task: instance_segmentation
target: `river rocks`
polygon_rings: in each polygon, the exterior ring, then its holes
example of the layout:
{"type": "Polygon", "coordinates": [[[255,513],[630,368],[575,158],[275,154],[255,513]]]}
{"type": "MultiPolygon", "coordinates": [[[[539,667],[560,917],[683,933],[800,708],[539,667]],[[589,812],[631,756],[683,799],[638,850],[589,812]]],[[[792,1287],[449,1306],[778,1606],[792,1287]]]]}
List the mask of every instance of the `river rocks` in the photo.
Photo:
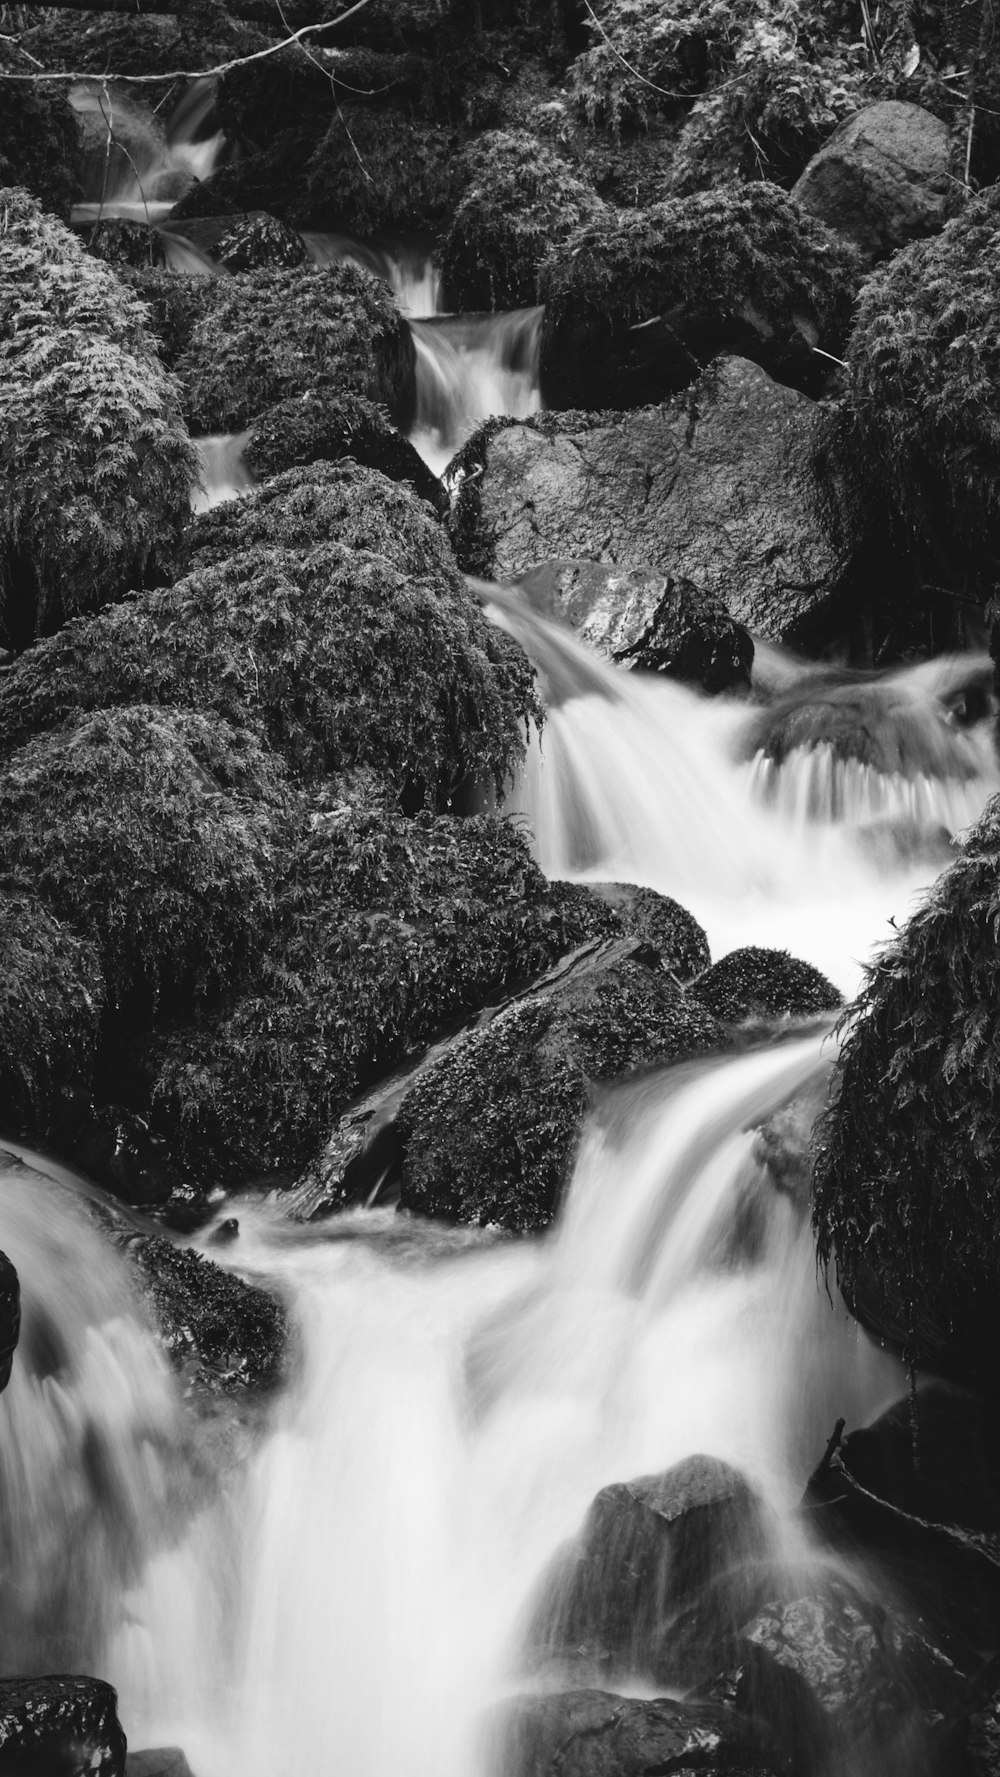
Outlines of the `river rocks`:
{"type": "Polygon", "coordinates": [[[595,1498],[577,1539],[558,1554],[539,1588],[541,1594],[528,1638],[529,1658],[542,1667],[567,1660],[618,1678],[642,1677],[662,1686],[701,1686],[731,1661],[736,1632],[759,1597],[761,1565],[767,1544],[761,1501],[739,1472],[717,1458],[693,1455],[663,1473],[605,1487],[595,1498]]]}
{"type": "Polygon", "coordinates": [[[561,1693],[516,1697],[495,1707],[485,1722],[490,1771],[500,1777],[618,1777],[690,1777],[693,1772],[728,1773],[728,1777],[767,1777],[759,1734],[724,1705],[657,1698],[647,1701],[595,1690],[574,1690],[561,1693]]]}
{"type": "Polygon", "coordinates": [[[810,162],[793,189],[793,198],[822,223],[851,241],[869,265],[916,238],[936,233],[943,227],[954,199],[954,184],[950,161],[950,132],[946,123],[919,105],[884,99],[842,122],[810,162]]]}
{"type": "Polygon", "coordinates": [[[598,898],[611,909],[623,931],[636,937],[647,951],[654,955],[660,967],[679,982],[687,982],[708,967],[710,958],[707,940],[701,927],[691,914],[674,900],[651,889],[630,883],[587,883],[587,892],[598,898]]]}
{"type": "Polygon", "coordinates": [[[264,1389],[274,1385],[282,1375],[288,1338],[287,1320],[282,1305],[265,1290],[238,1277],[195,1252],[178,1248],[162,1236],[138,1236],[127,1242],[126,1251],[170,1359],[192,1384],[211,1393],[231,1393],[248,1388],[264,1389]]]}
{"type": "Polygon", "coordinates": [[[593,1081],[605,1081],[708,1051],[719,1043],[720,1026],[663,974],[617,954],[557,990],[530,998],[502,1012],[485,1030],[466,1037],[416,1080],[400,1111],[398,1121],[404,1152],[400,1201],[413,1211],[446,1219],[524,1230],[546,1226],[556,1211],[569,1176],[593,1081]]]}
{"type": "Polygon", "coordinates": [[[319,461],[333,462],[348,458],[395,481],[411,484],[415,492],[442,518],[448,507],[447,495],[438,477],[427,466],[412,445],[391,423],[383,409],[361,396],[348,394],[335,396],[329,392],[320,397],[307,394],[277,403],[252,424],[242,455],[255,478],[262,479],[319,461]]]}
{"type": "Polygon", "coordinates": [[[495,579],[517,580],[537,564],[554,558],[590,560],[690,581],[723,604],[735,621],[768,639],[794,640],[823,630],[836,604],[839,564],[819,525],[809,459],[815,428],[813,404],[806,397],[771,381],[759,367],[737,357],[716,363],[684,400],[623,415],[544,415],[515,425],[490,423],[471,439],[450,471],[457,493],[451,528],[462,566],[495,579]]]}
{"type": "Polygon", "coordinates": [[[788,952],[747,946],[728,954],[703,973],[691,986],[690,992],[716,1017],[726,1023],[787,1018],[814,1018],[842,1005],[842,994],[812,965],[792,957],[788,952]]]}
{"type": "Polygon", "coordinates": [[[666,200],[643,211],[600,210],[548,256],[540,279],[540,295],[547,305],[542,346],[542,383],[548,404],[558,408],[631,408],[666,398],[691,384],[708,361],[720,352],[739,353],[814,394],[826,375],[813,347],[839,351],[859,270],[853,252],[776,186],[758,181],[666,200]]]}
{"type": "Polygon", "coordinates": [[[215,263],[233,273],[271,267],[279,268],[300,266],[306,261],[306,251],[300,235],[267,212],[258,210],[243,214],[193,218],[183,223],[180,234],[215,263]]]}
{"type": "Polygon", "coordinates": [[[184,1751],[175,1747],[129,1751],[126,1766],[126,1777],[194,1777],[184,1751]]]}
{"type": "Polygon", "coordinates": [[[633,567],[620,572],[601,562],[555,560],[533,567],[518,583],[532,605],[544,616],[565,620],[589,646],[623,667],[647,671],[698,684],[710,692],[749,686],[754,642],[743,626],[734,622],[720,599],[684,579],[677,580],[648,568],[633,567]]]}
{"type": "Polygon", "coordinates": [[[174,558],[195,472],[195,457],[179,413],[179,389],[160,363],[141,306],[107,267],[88,257],[68,230],[40,211],[24,192],[7,190],[0,199],[3,270],[0,276],[0,474],[8,491],[0,516],[0,642],[22,648],[37,634],[51,631],[73,612],[95,608],[142,584],[153,584],[174,558]],[[53,260],[62,262],[59,277],[50,272],[53,260]]]}
{"type": "Polygon", "coordinates": [[[9,1678],[0,1680],[0,1767],[20,1777],[33,1773],[58,1773],[58,1777],[126,1777],[126,1739],[117,1715],[117,1692],[107,1683],[90,1677],[50,1676],[34,1678],[9,1678]]]}

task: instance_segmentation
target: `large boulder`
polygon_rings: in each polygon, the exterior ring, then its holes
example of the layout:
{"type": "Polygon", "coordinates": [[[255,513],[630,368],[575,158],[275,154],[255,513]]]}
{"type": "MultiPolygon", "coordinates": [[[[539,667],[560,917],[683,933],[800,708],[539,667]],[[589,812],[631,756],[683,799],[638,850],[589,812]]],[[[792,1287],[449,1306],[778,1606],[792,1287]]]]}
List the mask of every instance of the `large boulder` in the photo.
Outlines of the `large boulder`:
{"type": "Polygon", "coordinates": [[[491,578],[513,580],[551,558],[588,559],[624,570],[655,570],[676,580],[686,579],[720,600],[736,621],[767,639],[805,641],[823,630],[837,604],[840,565],[821,528],[809,459],[816,428],[814,403],[742,358],[724,358],[710,368],[686,398],[627,414],[545,414],[518,424],[490,422],[469,441],[450,472],[457,491],[451,529],[462,566],[491,578]]]}
{"type": "Polygon", "coordinates": [[[844,120],[812,159],[793,188],[792,196],[815,218],[849,240],[869,264],[886,256],[913,240],[940,231],[954,202],[954,179],[951,169],[951,133],[946,123],[918,105],[885,99],[844,120]]]}
{"type": "Polygon", "coordinates": [[[95,1678],[79,1676],[48,1676],[0,1679],[0,1767],[13,1774],[58,1773],[58,1777],[126,1777],[126,1738],[117,1714],[117,1692],[108,1684],[95,1678]]]}
{"type": "Polygon", "coordinates": [[[692,984],[690,991],[714,1016],[726,1023],[763,1020],[815,1018],[842,1005],[841,992],[813,966],[784,951],[750,946],[732,951],[712,965],[692,984]]]}
{"type": "Polygon", "coordinates": [[[531,1663],[574,1662],[613,1679],[641,1677],[662,1687],[702,1685],[731,1662],[737,1629],[760,1599],[761,1566],[768,1544],[760,1499],[742,1475],[720,1459],[700,1455],[687,1458],[664,1473],[606,1486],[594,1499],[578,1537],[558,1554],[542,1583],[535,1617],[527,1638],[531,1663]]]}
{"type": "Polygon", "coordinates": [[[501,1777],[601,1777],[693,1777],[694,1772],[721,1777],[768,1777],[760,1736],[740,1716],[720,1703],[679,1702],[666,1698],[645,1700],[594,1690],[571,1691],[516,1697],[496,1706],[485,1723],[490,1772],[501,1777]]]}
{"type": "Polygon", "coordinates": [[[601,562],[556,560],[538,565],[521,578],[520,586],[531,605],[544,616],[565,622],[591,647],[624,668],[653,672],[700,685],[709,692],[749,687],[754,643],[745,628],[734,621],[717,594],[703,591],[692,582],[640,566],[620,570],[601,562]]]}

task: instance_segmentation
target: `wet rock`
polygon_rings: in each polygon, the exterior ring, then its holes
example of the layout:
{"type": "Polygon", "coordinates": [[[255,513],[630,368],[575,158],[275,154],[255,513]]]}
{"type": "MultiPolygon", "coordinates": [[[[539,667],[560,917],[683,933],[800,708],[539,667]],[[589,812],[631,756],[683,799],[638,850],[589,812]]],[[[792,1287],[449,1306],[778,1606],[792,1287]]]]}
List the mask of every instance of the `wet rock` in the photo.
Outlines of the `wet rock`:
{"type": "Polygon", "coordinates": [[[979,1532],[1000,1532],[1000,1411],[995,1400],[939,1382],[930,1382],[911,1397],[898,1400],[868,1427],[851,1432],[839,1448],[840,1459],[858,1485],[907,1513],[935,1522],[959,1525],[979,1532]]]}
{"type": "Polygon", "coordinates": [[[320,461],[334,462],[347,458],[396,482],[406,483],[442,517],[449,504],[443,485],[419,456],[412,444],[394,427],[383,409],[363,397],[330,392],[318,397],[310,393],[278,403],[253,423],[244,450],[244,458],[255,478],[262,479],[320,461]]]}
{"type": "Polygon", "coordinates": [[[180,1748],[170,1747],[142,1750],[128,1753],[126,1767],[126,1777],[194,1777],[186,1756],[180,1748]]]}
{"type": "Polygon", "coordinates": [[[947,124],[918,105],[887,99],[870,106],[843,122],[809,163],[793,189],[793,197],[814,217],[851,241],[870,265],[911,241],[937,232],[944,226],[953,200],[954,182],[950,169],[950,132],[947,124]]]}
{"type": "Polygon", "coordinates": [[[607,1675],[647,1677],[659,1685],[700,1686],[731,1661],[738,1628],[760,1597],[766,1541],[760,1499],[739,1472],[717,1458],[694,1455],[661,1474],[609,1486],[596,1495],[579,1536],[558,1554],[540,1589],[541,1597],[527,1643],[532,1661],[545,1667],[568,1659],[607,1675]]]}
{"type": "Polygon", "coordinates": [[[690,993],[715,1016],[726,1023],[783,1018],[810,1018],[835,1009],[843,1003],[842,995],[814,966],[791,956],[789,952],[750,946],[729,953],[701,975],[691,986],[690,993]]]}
{"type": "Polygon", "coordinates": [[[5,1388],[10,1379],[14,1355],[19,1339],[21,1316],[19,1279],[14,1265],[5,1253],[0,1252],[0,1390],[5,1388]]]}
{"type": "Polygon", "coordinates": [[[307,254],[301,237],[283,222],[264,211],[258,210],[246,214],[191,217],[176,231],[216,264],[236,273],[267,267],[295,267],[304,264],[307,254]]]}
{"type": "Polygon", "coordinates": [[[517,1697],[494,1708],[486,1722],[489,1770],[505,1777],[649,1777],[687,1776],[694,1772],[726,1772],[732,1777],[749,1777],[751,1767],[764,1777],[760,1735],[724,1705],[678,1701],[662,1698],[646,1701],[600,1691],[577,1689],[554,1694],[517,1697]]]}
{"type": "Polygon", "coordinates": [[[746,629],[732,619],[720,598],[687,580],[638,566],[619,571],[604,562],[555,560],[533,567],[518,583],[531,604],[541,615],[566,622],[590,647],[620,665],[699,684],[710,693],[750,685],[754,643],[746,629]]]}
{"type": "Polygon", "coordinates": [[[285,1310],[274,1297],[191,1250],[180,1249],[161,1236],[138,1236],[128,1241],[126,1249],[172,1362],[195,1384],[213,1393],[230,1393],[246,1388],[265,1389],[279,1380],[284,1361],[288,1331],[285,1310]]]}
{"type": "Polygon", "coordinates": [[[398,1113],[403,1152],[401,1203],[415,1212],[452,1221],[497,1225],[521,1231],[547,1226],[556,1213],[571,1169],[594,1082],[607,1082],[711,1050],[719,1044],[720,1026],[660,971],[628,957],[628,942],[585,975],[505,1009],[484,1030],[470,1033],[418,1078],[398,1113]]]}
{"type": "Polygon", "coordinates": [[[117,1715],[117,1692],[108,1684],[94,1678],[78,1676],[50,1676],[35,1678],[0,1679],[0,1768],[16,1777],[116,1777],[123,1777],[126,1769],[126,1739],[117,1715]]]}
{"type": "Polygon", "coordinates": [[[824,634],[836,611],[840,567],[815,514],[816,490],[809,465],[815,424],[813,403],[742,358],[725,358],[713,365],[688,396],[661,407],[645,408],[629,414],[545,414],[517,424],[490,422],[472,438],[448,471],[455,493],[451,532],[461,566],[494,580],[517,580],[542,561],[582,559],[646,573],[651,566],[676,582],[690,581],[726,608],[733,619],[766,639],[796,641],[824,634]]]}

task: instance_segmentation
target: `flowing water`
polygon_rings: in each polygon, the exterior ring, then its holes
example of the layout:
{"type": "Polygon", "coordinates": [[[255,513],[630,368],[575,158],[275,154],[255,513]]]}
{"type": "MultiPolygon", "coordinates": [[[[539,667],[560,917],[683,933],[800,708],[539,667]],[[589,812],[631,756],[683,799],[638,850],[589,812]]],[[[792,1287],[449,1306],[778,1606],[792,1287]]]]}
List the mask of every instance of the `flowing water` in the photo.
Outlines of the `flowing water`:
{"type": "Polygon", "coordinates": [[[83,129],[85,149],[83,176],[86,199],[72,208],[72,222],[78,227],[111,217],[155,224],[167,217],[175,204],[194,183],[209,176],[221,160],[225,145],[223,134],[210,128],[215,99],[215,81],[207,79],[194,80],[165,123],[111,83],[85,82],[73,87],[69,98],[83,129]]]}

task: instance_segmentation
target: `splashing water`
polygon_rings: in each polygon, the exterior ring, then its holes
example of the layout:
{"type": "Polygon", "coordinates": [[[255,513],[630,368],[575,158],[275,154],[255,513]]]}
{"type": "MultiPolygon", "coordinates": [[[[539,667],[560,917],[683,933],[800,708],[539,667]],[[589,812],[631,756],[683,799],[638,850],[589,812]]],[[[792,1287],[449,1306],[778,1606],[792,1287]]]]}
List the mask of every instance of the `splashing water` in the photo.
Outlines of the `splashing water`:
{"type": "Polygon", "coordinates": [[[200,478],[192,489],[191,500],[192,510],[197,513],[209,510],[220,504],[252,491],[255,483],[243,457],[243,452],[250,435],[248,430],[240,433],[209,435],[193,440],[199,458],[200,478]]]}
{"type": "Polygon", "coordinates": [[[363,242],[343,234],[306,231],[301,237],[313,263],[320,267],[342,263],[355,264],[384,279],[391,287],[401,313],[409,319],[428,317],[441,312],[442,291],[440,274],[429,251],[419,243],[403,240],[384,243],[363,242]]]}
{"type": "Polygon", "coordinates": [[[497,414],[523,419],[540,410],[539,366],[542,308],[533,308],[492,315],[463,315],[412,324],[417,355],[416,418],[409,437],[431,470],[439,475],[481,422],[497,414]]]}
{"type": "Polygon", "coordinates": [[[85,142],[83,181],[87,199],[73,207],[72,222],[79,227],[108,217],[158,224],[195,182],[207,178],[219,163],[226,144],[222,132],[205,133],[215,102],[215,80],[204,78],[193,81],[165,126],[147,109],[110,84],[85,82],[71,88],[70,101],[81,123],[85,142]]]}

